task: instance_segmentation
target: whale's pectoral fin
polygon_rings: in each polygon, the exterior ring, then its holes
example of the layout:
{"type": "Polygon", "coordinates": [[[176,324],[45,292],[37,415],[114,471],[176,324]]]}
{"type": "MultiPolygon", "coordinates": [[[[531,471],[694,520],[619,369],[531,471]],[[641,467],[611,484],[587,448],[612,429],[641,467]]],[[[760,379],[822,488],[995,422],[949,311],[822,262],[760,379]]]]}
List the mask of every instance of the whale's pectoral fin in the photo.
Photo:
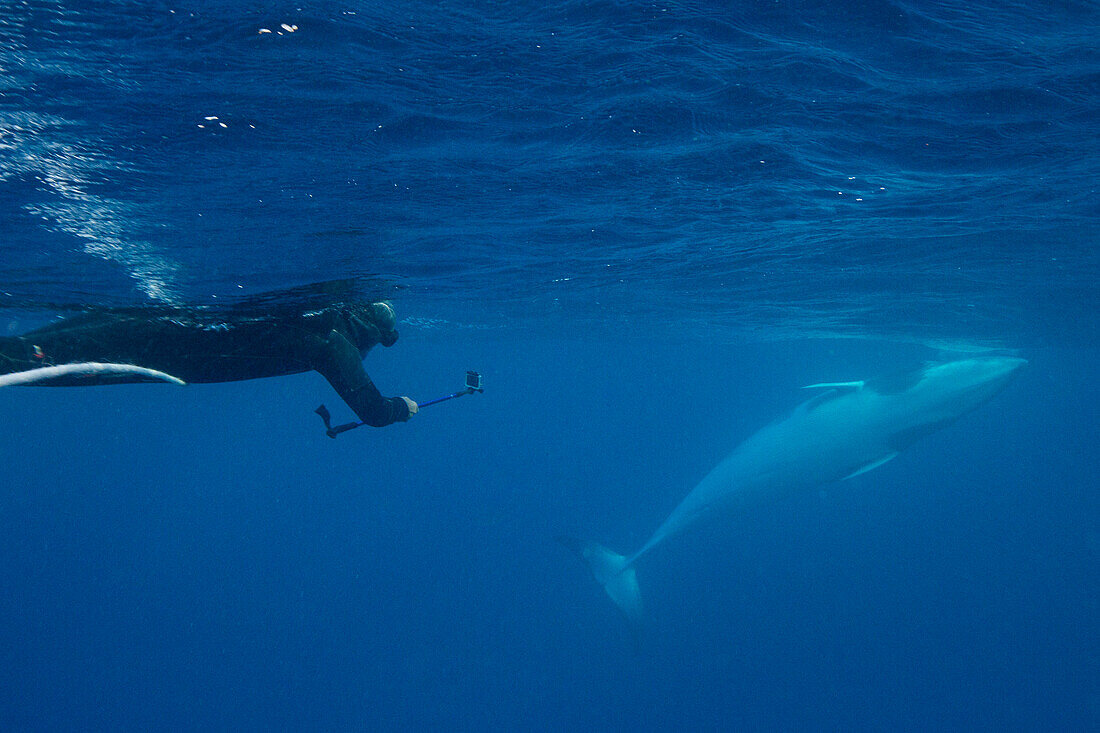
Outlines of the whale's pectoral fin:
{"type": "Polygon", "coordinates": [[[585,561],[595,578],[603,587],[607,594],[635,628],[640,627],[643,619],[643,612],[639,588],[634,567],[628,564],[628,558],[618,554],[594,542],[585,542],[569,537],[558,537],[560,542],[574,551],[585,561]]]}
{"type": "Polygon", "coordinates": [[[841,480],[846,480],[870,471],[883,465],[891,460],[899,454],[895,451],[889,453],[882,457],[860,468],[846,476],[841,480]]]}

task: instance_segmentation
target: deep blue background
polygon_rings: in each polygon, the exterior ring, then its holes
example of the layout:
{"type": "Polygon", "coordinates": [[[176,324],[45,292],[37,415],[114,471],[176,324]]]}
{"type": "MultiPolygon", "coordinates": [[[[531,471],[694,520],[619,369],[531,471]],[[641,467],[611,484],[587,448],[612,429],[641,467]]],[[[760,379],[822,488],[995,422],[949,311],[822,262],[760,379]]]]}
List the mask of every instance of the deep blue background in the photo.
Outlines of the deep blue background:
{"type": "Polygon", "coordinates": [[[1100,14],[1093,2],[757,2],[347,3],[67,3],[0,1],[0,334],[18,333],[81,304],[215,303],[315,281],[355,276],[396,303],[403,338],[366,361],[382,391],[425,399],[453,390],[466,367],[486,373],[487,393],[427,409],[408,424],[326,440],[311,407],[324,400],[342,421],[349,413],[317,374],[213,386],[0,390],[0,728],[629,729],[1088,729],[1100,716],[1097,453],[1100,272],[1096,250],[1100,14]],[[862,378],[988,346],[1028,357],[1028,370],[996,400],[869,475],[695,530],[644,559],[637,570],[652,622],[638,640],[556,535],[573,534],[630,551],[736,442],[799,402],[802,384],[862,378]]]}

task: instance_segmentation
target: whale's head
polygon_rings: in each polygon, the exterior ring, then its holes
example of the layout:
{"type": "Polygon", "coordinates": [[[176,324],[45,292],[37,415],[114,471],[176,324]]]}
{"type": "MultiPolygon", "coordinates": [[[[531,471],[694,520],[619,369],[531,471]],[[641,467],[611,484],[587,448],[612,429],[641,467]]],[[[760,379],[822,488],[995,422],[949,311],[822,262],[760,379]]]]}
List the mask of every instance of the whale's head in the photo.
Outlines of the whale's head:
{"type": "Polygon", "coordinates": [[[920,392],[925,400],[939,405],[944,412],[957,416],[967,413],[983,404],[1005,388],[1027,362],[1023,358],[1000,356],[989,356],[942,363],[927,367],[915,390],[920,392]]]}

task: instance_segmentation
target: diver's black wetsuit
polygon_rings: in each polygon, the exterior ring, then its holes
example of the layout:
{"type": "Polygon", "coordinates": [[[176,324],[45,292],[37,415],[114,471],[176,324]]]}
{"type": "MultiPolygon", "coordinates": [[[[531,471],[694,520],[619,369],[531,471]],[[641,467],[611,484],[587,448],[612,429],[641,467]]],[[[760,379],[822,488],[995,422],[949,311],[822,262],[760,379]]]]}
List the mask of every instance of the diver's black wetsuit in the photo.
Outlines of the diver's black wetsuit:
{"type": "MultiPolygon", "coordinates": [[[[401,397],[384,398],[363,369],[362,358],[374,344],[392,345],[397,340],[397,330],[382,330],[371,316],[371,305],[334,305],[309,312],[240,318],[207,318],[188,309],[126,310],[91,313],[65,319],[17,337],[0,339],[0,374],[51,365],[78,362],[104,362],[130,364],[162,371],[188,382],[223,382],[291,374],[314,370],[323,375],[364,423],[379,427],[410,418],[409,407],[401,397]]],[[[49,384],[70,386],[145,381],[134,377],[95,376],[58,379],[49,384]]]]}

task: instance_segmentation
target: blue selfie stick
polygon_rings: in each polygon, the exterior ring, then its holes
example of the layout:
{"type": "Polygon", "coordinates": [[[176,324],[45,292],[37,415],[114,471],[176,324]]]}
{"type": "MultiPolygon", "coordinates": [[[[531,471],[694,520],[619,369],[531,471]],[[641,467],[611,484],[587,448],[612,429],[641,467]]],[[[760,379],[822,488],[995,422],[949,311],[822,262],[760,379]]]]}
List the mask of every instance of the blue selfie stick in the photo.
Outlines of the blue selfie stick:
{"type": "MultiPolygon", "coordinates": [[[[470,394],[483,392],[482,377],[480,373],[473,371],[466,371],[466,387],[462,390],[442,397],[419,403],[417,407],[421,408],[470,394]]],[[[366,424],[363,420],[335,426],[331,426],[331,415],[323,403],[314,411],[323,419],[328,437],[334,438],[339,434],[366,424]]]]}

